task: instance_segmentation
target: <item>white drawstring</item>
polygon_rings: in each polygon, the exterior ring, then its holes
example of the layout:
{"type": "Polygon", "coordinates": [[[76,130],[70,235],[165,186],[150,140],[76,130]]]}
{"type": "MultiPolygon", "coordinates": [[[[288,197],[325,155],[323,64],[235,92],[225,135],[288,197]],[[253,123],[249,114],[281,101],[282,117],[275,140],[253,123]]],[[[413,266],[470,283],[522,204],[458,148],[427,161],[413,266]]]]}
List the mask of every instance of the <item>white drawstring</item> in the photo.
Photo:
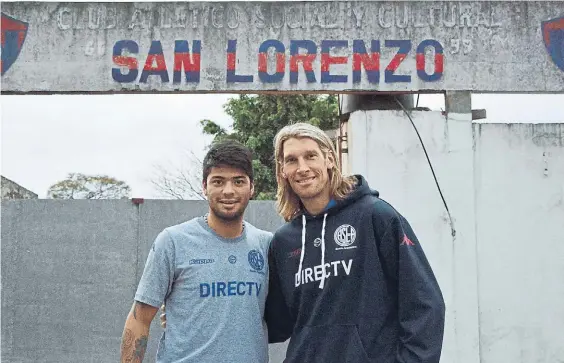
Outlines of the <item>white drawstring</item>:
{"type": "Polygon", "coordinates": [[[299,265],[298,273],[298,277],[299,281],[301,281],[301,277],[302,267],[305,251],[305,247],[306,229],[306,219],[305,215],[302,215],[302,244],[300,260],[299,265]]]}
{"type": "Polygon", "coordinates": [[[321,265],[323,273],[321,281],[318,288],[323,289],[324,287],[324,282],[326,277],[325,264],[325,241],[324,236],[325,238],[325,233],[326,221],[327,213],[325,213],[324,216],[322,228],[321,241],[322,256],[321,261],[321,265]]]}
{"type": "MultiPolygon", "coordinates": [[[[323,221],[321,237],[321,247],[322,251],[321,262],[323,273],[319,286],[320,290],[324,288],[324,282],[326,277],[325,264],[325,233],[327,213],[325,212],[323,221]]],[[[296,282],[300,281],[303,283],[301,280],[302,276],[302,270],[303,262],[305,254],[306,232],[306,219],[305,215],[302,215],[302,245],[299,266],[297,275],[299,276],[296,282]]]]}

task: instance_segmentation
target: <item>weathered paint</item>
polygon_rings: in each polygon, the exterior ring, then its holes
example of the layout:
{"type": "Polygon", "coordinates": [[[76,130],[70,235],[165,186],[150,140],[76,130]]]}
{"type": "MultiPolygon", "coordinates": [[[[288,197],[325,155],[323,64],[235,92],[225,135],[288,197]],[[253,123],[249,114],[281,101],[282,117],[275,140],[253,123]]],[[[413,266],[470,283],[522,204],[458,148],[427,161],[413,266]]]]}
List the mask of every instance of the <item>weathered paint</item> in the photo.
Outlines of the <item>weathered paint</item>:
{"type": "Polygon", "coordinates": [[[2,13],[27,26],[25,41],[19,54],[4,51],[16,46],[14,42],[4,42],[9,32],[2,21],[2,55],[11,54],[11,67],[2,75],[2,91],[24,92],[39,91],[61,92],[170,91],[204,92],[314,91],[320,92],[454,90],[505,92],[564,92],[564,3],[560,1],[507,1],[443,2],[425,1],[341,2],[215,2],[133,3],[63,3],[13,2],[3,3],[2,13]]]}
{"type": "Polygon", "coordinates": [[[21,50],[27,34],[28,24],[13,18],[3,13],[1,15],[1,48],[2,50],[0,64],[0,68],[2,76],[7,71],[16,60],[21,50]]]}

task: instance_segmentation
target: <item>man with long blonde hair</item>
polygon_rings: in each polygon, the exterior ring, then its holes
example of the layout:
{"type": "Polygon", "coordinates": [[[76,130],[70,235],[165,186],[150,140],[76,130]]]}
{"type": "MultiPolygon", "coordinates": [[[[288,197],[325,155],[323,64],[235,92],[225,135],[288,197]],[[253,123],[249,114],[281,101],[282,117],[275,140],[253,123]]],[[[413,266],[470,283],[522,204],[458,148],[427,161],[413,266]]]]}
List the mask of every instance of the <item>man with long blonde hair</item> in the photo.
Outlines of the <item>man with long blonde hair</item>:
{"type": "Polygon", "coordinates": [[[379,198],[379,193],[369,187],[362,175],[342,176],[334,144],[321,129],[306,123],[297,123],[281,128],[274,141],[276,166],[278,212],[287,221],[274,235],[269,252],[270,277],[265,316],[270,343],[289,341],[285,363],[356,363],[367,362],[390,363],[439,363],[444,330],[445,306],[441,291],[421,246],[407,220],[388,203],[379,198]]]}

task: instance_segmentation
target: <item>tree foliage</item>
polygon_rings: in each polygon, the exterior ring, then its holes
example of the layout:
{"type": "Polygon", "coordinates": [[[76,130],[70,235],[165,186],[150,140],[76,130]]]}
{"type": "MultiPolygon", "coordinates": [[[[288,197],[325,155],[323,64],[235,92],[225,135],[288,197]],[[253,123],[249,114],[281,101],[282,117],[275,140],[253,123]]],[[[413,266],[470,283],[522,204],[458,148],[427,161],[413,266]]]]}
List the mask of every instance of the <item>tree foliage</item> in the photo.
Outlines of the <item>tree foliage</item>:
{"type": "Polygon", "coordinates": [[[120,199],[130,197],[131,189],[126,183],[106,175],[87,175],[79,173],[69,173],[67,178],[50,186],[47,193],[48,197],[54,199],[120,199]]]}
{"type": "Polygon", "coordinates": [[[256,199],[275,199],[276,187],[273,139],[277,132],[286,125],[297,122],[307,122],[317,126],[324,130],[336,129],[339,125],[337,96],[331,95],[325,96],[301,94],[280,96],[270,95],[240,95],[229,100],[224,106],[225,112],[233,119],[232,132],[227,131],[212,120],[202,120],[201,125],[204,133],[213,136],[215,140],[226,138],[232,138],[241,142],[253,150],[254,154],[253,166],[255,177],[255,185],[256,199]]]}

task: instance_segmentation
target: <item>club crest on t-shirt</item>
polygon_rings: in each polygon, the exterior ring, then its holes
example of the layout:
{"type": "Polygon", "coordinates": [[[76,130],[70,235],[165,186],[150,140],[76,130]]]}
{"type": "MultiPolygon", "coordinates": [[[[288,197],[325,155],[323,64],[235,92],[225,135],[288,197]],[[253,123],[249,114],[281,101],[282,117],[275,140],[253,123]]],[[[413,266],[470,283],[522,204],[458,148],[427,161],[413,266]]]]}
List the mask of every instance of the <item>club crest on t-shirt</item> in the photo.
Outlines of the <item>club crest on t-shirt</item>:
{"type": "Polygon", "coordinates": [[[264,258],[260,251],[254,249],[248,252],[248,261],[250,265],[251,269],[252,272],[256,272],[259,273],[264,274],[264,267],[265,263],[264,258]]]}

